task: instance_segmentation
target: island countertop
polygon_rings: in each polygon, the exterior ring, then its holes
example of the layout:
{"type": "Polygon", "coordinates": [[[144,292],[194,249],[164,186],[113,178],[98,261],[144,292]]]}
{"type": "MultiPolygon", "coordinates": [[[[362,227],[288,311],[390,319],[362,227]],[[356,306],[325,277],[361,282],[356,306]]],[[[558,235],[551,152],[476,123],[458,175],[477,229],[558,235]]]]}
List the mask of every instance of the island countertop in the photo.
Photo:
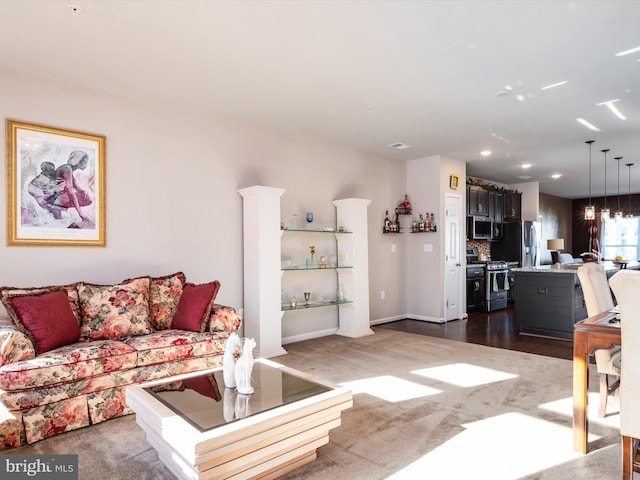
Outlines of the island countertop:
{"type": "MultiPolygon", "coordinates": [[[[572,274],[577,273],[577,269],[586,263],[570,263],[572,264],[548,265],[544,265],[536,267],[517,267],[512,269],[513,272],[541,272],[551,274],[572,274]]],[[[610,275],[621,269],[621,266],[611,261],[600,262],[607,273],[610,275]]],[[[635,261],[631,262],[626,262],[626,268],[636,270],[640,269],[640,262],[635,261]]]]}

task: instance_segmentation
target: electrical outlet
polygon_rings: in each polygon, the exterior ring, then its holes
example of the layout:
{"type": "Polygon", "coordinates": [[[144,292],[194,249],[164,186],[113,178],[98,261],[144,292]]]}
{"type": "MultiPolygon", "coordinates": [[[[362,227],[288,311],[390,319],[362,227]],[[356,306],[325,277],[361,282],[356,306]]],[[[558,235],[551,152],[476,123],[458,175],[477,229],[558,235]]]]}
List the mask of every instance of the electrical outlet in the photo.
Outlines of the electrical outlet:
{"type": "Polygon", "coordinates": [[[386,295],[385,291],[383,290],[381,291],[380,292],[380,298],[384,300],[386,295]]]}

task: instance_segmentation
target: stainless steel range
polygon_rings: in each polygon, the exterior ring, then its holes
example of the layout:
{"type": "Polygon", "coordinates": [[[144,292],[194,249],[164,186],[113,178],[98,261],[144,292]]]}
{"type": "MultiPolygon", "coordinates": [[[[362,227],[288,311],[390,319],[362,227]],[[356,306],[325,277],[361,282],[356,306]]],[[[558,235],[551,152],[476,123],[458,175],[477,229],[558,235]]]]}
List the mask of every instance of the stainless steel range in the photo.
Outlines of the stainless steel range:
{"type": "Polygon", "coordinates": [[[503,261],[482,261],[478,260],[478,249],[474,247],[472,248],[467,248],[467,310],[489,312],[501,309],[506,308],[508,300],[508,294],[510,287],[508,275],[509,271],[508,263],[503,261]],[[470,293],[477,293],[477,289],[481,283],[477,280],[481,275],[484,280],[481,286],[483,290],[484,302],[480,306],[477,297],[470,296],[470,293]]]}

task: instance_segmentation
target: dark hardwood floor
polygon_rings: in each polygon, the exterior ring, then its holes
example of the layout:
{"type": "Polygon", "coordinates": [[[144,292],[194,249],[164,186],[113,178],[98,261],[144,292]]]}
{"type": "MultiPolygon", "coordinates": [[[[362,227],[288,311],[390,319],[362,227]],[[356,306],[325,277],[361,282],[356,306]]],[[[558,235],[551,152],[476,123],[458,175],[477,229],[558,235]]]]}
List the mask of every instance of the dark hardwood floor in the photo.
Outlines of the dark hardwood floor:
{"type": "Polygon", "coordinates": [[[468,319],[451,321],[443,324],[414,320],[405,319],[378,325],[377,327],[390,329],[466,342],[571,360],[573,355],[573,341],[519,334],[514,323],[514,308],[510,306],[505,309],[487,313],[470,313],[468,319]]]}

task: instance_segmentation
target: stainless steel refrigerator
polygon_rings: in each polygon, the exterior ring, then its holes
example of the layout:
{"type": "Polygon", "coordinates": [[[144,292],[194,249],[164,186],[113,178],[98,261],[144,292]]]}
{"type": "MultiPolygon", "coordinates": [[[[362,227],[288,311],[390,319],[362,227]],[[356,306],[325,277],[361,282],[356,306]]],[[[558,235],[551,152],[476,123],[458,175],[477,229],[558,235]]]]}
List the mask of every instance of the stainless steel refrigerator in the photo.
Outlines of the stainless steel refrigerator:
{"type": "Polygon", "coordinates": [[[519,266],[524,267],[540,266],[540,244],[541,226],[540,222],[530,221],[521,221],[519,222],[511,222],[503,224],[503,234],[501,240],[497,241],[491,242],[490,247],[491,259],[512,262],[519,262],[519,266]]]}

